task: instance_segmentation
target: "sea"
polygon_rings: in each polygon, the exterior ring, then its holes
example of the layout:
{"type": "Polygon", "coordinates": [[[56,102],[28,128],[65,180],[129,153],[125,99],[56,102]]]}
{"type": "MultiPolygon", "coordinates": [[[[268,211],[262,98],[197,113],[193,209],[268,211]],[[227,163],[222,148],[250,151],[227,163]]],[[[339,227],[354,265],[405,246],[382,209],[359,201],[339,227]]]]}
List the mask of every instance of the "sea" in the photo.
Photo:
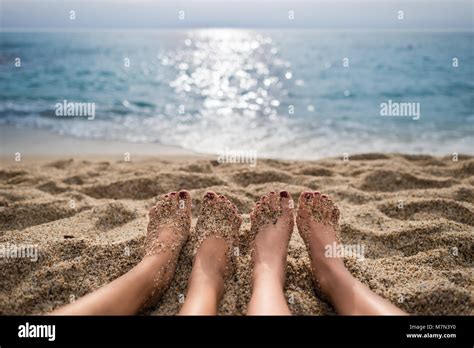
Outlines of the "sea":
{"type": "Polygon", "coordinates": [[[210,28],[145,31],[31,32],[2,32],[0,58],[0,128],[15,127],[45,130],[70,137],[168,145],[207,154],[229,151],[255,151],[260,157],[307,160],[372,152],[448,155],[454,153],[474,154],[474,32],[386,31],[340,31],[305,29],[271,29],[265,30],[210,28]],[[58,114],[59,105],[81,105],[93,105],[94,117],[58,114]]]}

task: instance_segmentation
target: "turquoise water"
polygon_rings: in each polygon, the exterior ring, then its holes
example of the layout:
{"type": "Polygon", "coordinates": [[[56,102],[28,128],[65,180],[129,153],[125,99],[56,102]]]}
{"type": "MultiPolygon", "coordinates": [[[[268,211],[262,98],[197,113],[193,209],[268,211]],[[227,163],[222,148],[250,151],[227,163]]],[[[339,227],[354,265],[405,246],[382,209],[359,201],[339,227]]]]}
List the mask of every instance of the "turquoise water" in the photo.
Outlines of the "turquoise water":
{"type": "Polygon", "coordinates": [[[329,32],[305,30],[272,30],[266,31],[215,29],[147,32],[69,33],[1,33],[0,78],[0,125],[47,129],[56,133],[82,138],[158,143],[182,147],[205,153],[216,153],[226,150],[253,150],[263,157],[310,159],[365,152],[396,152],[444,154],[473,152],[474,96],[474,64],[473,33],[403,32],[329,32]],[[62,118],[55,116],[55,104],[65,101],[95,103],[95,120],[78,117],[62,118]],[[419,103],[421,117],[381,117],[380,104],[389,101],[419,103]],[[21,68],[15,67],[15,57],[21,57],[21,68]],[[458,58],[459,66],[453,67],[453,57],[458,58]],[[350,66],[343,66],[345,56],[350,66]],[[125,66],[127,57],[131,66],[125,66]]]}

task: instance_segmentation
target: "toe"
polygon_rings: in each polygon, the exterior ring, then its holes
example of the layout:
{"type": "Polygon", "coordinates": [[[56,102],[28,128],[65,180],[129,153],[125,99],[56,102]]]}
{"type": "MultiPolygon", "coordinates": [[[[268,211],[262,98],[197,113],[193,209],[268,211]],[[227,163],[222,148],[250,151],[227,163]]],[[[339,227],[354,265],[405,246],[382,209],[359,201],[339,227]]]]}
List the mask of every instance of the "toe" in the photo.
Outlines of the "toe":
{"type": "Polygon", "coordinates": [[[232,207],[233,210],[237,213],[239,213],[238,208],[234,203],[231,203],[232,207]]]}
{"type": "Polygon", "coordinates": [[[270,203],[270,199],[269,195],[265,195],[261,197],[259,204],[259,209],[258,213],[261,214],[267,214],[270,212],[274,211],[276,209],[273,209],[270,203]]]}
{"type": "Polygon", "coordinates": [[[236,214],[235,210],[236,208],[232,203],[226,196],[222,194],[217,194],[215,200],[217,205],[218,204],[219,205],[219,209],[221,209],[225,211],[231,212],[235,214],[236,214]]]}
{"type": "Polygon", "coordinates": [[[237,214],[237,210],[235,205],[229,200],[226,197],[226,200],[224,202],[229,210],[230,210],[235,214],[237,214]]]}
{"type": "Polygon", "coordinates": [[[155,215],[157,211],[157,206],[153,206],[149,211],[149,216],[151,217],[155,215]]]}
{"type": "Polygon", "coordinates": [[[258,202],[256,202],[251,213],[252,214],[255,216],[258,215],[259,210],[260,212],[261,204],[259,200],[258,202]]]}
{"type": "Polygon", "coordinates": [[[229,201],[226,197],[226,196],[222,194],[221,193],[218,197],[220,201],[226,203],[226,205],[229,201]]]}
{"type": "Polygon", "coordinates": [[[216,202],[218,203],[220,207],[227,209],[231,209],[231,203],[227,198],[226,196],[222,194],[218,194],[216,198],[216,202]]]}
{"type": "Polygon", "coordinates": [[[280,203],[278,197],[275,192],[274,193],[273,191],[269,193],[268,196],[270,208],[275,211],[280,209],[280,203]]]}
{"type": "Polygon", "coordinates": [[[170,197],[167,198],[171,203],[170,207],[176,209],[180,208],[179,207],[179,196],[177,192],[175,191],[168,193],[168,196],[170,197]]]}
{"type": "Polygon", "coordinates": [[[184,190],[181,190],[178,195],[179,205],[180,211],[188,213],[191,211],[192,206],[192,202],[191,195],[188,191],[184,190]]]}
{"type": "Polygon", "coordinates": [[[234,214],[239,215],[239,211],[237,206],[231,202],[231,208],[234,213],[234,214]]]}
{"type": "Polygon", "coordinates": [[[323,214],[324,219],[330,219],[332,216],[333,204],[331,200],[328,196],[323,194],[322,196],[321,194],[321,207],[323,214]]]}
{"type": "Polygon", "coordinates": [[[334,210],[333,208],[332,213],[331,220],[333,224],[337,225],[339,221],[340,213],[340,212],[337,206],[334,206],[334,210]]]}
{"type": "Polygon", "coordinates": [[[279,195],[280,195],[280,206],[283,213],[291,213],[293,210],[293,202],[290,194],[286,191],[281,191],[279,195]]]}
{"type": "Polygon", "coordinates": [[[307,191],[300,193],[299,201],[299,205],[304,206],[311,206],[313,203],[314,198],[314,194],[311,192],[307,191]]]}
{"type": "Polygon", "coordinates": [[[155,207],[159,207],[163,205],[171,199],[170,197],[170,193],[166,193],[159,197],[155,205],[157,206],[155,207]]]}
{"type": "Polygon", "coordinates": [[[217,195],[212,191],[210,191],[206,193],[203,198],[203,202],[207,202],[210,203],[214,202],[217,197],[217,195]]]}
{"type": "Polygon", "coordinates": [[[316,191],[315,193],[314,191],[313,207],[317,210],[318,210],[322,208],[322,203],[323,197],[327,197],[326,196],[321,194],[320,192],[316,191]]]}

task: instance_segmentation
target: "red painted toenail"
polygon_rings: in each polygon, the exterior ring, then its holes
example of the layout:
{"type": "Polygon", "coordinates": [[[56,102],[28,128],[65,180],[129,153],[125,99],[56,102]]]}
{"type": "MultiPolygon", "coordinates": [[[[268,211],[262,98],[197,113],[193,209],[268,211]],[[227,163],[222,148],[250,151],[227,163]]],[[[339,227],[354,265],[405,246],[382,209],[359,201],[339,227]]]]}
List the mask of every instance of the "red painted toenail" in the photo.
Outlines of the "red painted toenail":
{"type": "Polygon", "coordinates": [[[289,193],[286,191],[281,191],[280,194],[280,196],[284,198],[288,198],[289,197],[289,193]]]}
{"type": "Polygon", "coordinates": [[[181,191],[180,193],[179,191],[179,196],[180,198],[185,199],[187,196],[187,192],[183,191],[181,191]]]}
{"type": "Polygon", "coordinates": [[[273,191],[271,191],[270,194],[273,195],[276,193],[273,191]]]}
{"type": "Polygon", "coordinates": [[[319,191],[315,191],[314,194],[315,195],[320,195],[320,192],[319,191]]]}
{"type": "Polygon", "coordinates": [[[176,196],[176,192],[171,192],[170,195],[174,196],[175,194],[176,196]]]}

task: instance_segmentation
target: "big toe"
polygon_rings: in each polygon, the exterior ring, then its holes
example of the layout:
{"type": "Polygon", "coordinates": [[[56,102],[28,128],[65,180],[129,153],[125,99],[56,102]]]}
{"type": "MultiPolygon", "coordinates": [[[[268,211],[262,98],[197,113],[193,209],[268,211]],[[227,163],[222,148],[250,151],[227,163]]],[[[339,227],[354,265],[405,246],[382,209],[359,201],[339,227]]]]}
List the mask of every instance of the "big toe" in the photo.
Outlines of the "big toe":
{"type": "Polygon", "coordinates": [[[192,204],[192,200],[191,195],[188,191],[184,190],[181,190],[178,194],[178,204],[180,212],[187,214],[191,213],[192,204]]]}
{"type": "Polygon", "coordinates": [[[280,197],[279,202],[282,213],[286,215],[291,214],[293,213],[294,203],[290,194],[286,191],[281,191],[280,193],[280,197]]]}
{"type": "Polygon", "coordinates": [[[314,200],[314,196],[313,192],[305,191],[300,194],[298,202],[298,214],[305,214],[311,211],[311,208],[313,204],[314,200]]]}

